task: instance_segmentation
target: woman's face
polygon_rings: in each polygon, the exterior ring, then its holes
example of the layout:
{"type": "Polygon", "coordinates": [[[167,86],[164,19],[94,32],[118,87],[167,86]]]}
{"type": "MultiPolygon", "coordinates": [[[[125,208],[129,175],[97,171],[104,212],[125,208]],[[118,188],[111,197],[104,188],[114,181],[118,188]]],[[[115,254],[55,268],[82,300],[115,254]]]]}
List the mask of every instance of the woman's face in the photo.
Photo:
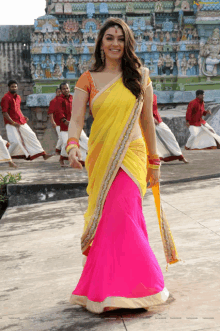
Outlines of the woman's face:
{"type": "Polygon", "coordinates": [[[105,31],[105,33],[102,40],[102,44],[101,48],[104,51],[106,59],[113,60],[119,60],[123,57],[124,51],[125,40],[123,32],[121,28],[117,26],[113,27],[111,27],[105,31]]]}

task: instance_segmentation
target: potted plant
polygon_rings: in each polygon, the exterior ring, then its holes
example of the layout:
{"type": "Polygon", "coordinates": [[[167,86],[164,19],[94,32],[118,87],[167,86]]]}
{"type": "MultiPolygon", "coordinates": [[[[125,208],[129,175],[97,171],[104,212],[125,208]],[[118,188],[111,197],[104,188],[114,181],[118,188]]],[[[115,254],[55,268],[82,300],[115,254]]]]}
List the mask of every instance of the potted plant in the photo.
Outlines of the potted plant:
{"type": "Polygon", "coordinates": [[[6,173],[8,174],[4,176],[0,174],[0,220],[8,206],[7,189],[7,184],[17,183],[17,182],[21,180],[21,173],[14,174],[14,175],[10,173],[6,173]]]}

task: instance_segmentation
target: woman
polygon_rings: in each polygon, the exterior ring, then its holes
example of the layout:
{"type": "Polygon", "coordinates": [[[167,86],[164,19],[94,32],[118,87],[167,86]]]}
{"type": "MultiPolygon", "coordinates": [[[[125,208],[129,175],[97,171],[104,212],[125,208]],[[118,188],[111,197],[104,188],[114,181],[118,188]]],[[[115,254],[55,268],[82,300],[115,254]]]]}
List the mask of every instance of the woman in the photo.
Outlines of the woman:
{"type": "Polygon", "coordinates": [[[156,141],[154,123],[152,111],[153,91],[148,69],[142,68],[139,60],[134,52],[135,42],[131,31],[124,21],[118,18],[109,18],[100,31],[97,39],[95,51],[95,63],[92,71],[85,72],[78,80],[74,95],[72,115],[69,130],[69,138],[66,150],[69,154],[70,165],[75,168],[82,168],[79,162],[81,157],[78,143],[81,131],[83,127],[86,105],[88,101],[94,118],[88,144],[88,154],[85,165],[88,172],[89,182],[87,190],[89,197],[88,209],[85,215],[84,233],[82,237],[82,252],[87,258],[80,280],[70,299],[71,303],[85,306],[90,312],[101,313],[107,310],[122,308],[144,308],[165,302],[169,296],[169,292],[165,287],[162,273],[157,261],[149,245],[147,232],[142,210],[142,200],[146,191],[146,182],[150,181],[150,188],[158,183],[160,174],[158,156],[156,156],[156,141]],[[146,142],[150,159],[151,168],[147,171],[147,161],[146,142]]]}

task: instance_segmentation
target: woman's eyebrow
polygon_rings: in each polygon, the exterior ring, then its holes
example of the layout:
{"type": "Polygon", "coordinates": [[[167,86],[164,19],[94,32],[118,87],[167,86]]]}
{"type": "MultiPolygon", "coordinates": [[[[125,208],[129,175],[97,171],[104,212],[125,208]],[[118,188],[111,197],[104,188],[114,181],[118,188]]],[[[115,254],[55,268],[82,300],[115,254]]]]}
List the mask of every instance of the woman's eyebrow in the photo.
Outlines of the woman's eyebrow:
{"type": "MultiPolygon", "coordinates": [[[[107,34],[104,36],[109,36],[114,37],[112,34],[107,34]]],[[[118,38],[123,37],[125,37],[123,35],[119,35],[118,38]]]]}

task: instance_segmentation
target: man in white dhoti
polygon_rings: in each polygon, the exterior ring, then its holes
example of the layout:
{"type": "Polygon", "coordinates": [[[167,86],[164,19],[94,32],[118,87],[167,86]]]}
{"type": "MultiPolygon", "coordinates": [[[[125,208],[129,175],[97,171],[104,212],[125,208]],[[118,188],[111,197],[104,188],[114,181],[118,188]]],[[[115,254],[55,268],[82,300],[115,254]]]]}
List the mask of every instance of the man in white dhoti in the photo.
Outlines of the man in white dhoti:
{"type": "Polygon", "coordinates": [[[196,98],[189,103],[186,114],[186,124],[188,128],[189,126],[190,135],[188,139],[186,144],[185,149],[190,150],[209,149],[213,149],[220,148],[220,136],[216,134],[214,130],[202,117],[208,114],[211,114],[211,110],[205,111],[204,104],[204,90],[196,90],[196,98]]]}
{"type": "Polygon", "coordinates": [[[45,160],[46,160],[53,155],[46,154],[41,145],[35,134],[32,130],[27,124],[28,118],[23,115],[20,108],[21,100],[20,96],[17,94],[18,86],[17,82],[14,80],[10,80],[8,84],[9,92],[5,94],[1,101],[1,106],[7,133],[8,139],[10,143],[9,152],[12,158],[24,158],[28,160],[32,160],[42,155],[45,160]]]}
{"type": "MultiPolygon", "coordinates": [[[[62,94],[58,99],[55,107],[56,109],[56,115],[60,122],[60,135],[62,140],[62,144],[60,158],[60,164],[63,168],[65,166],[64,161],[64,160],[68,160],[68,155],[66,152],[66,147],[68,139],[68,128],[71,117],[72,107],[72,102],[73,98],[71,94],[70,93],[70,89],[68,84],[64,82],[62,83],[61,83],[60,87],[62,94]]],[[[88,147],[88,138],[83,130],[82,129],[81,135],[79,141],[80,148],[82,160],[80,160],[81,164],[85,167],[85,160],[87,155],[88,147]]]]}
{"type": "Polygon", "coordinates": [[[58,140],[56,146],[56,154],[60,155],[61,151],[62,143],[62,141],[60,133],[60,122],[58,118],[57,119],[57,114],[55,111],[55,106],[57,102],[58,98],[62,94],[60,88],[57,88],[56,91],[56,96],[55,98],[51,100],[49,107],[48,114],[50,118],[51,123],[53,128],[55,128],[58,136],[58,140]]]}
{"type": "Polygon", "coordinates": [[[7,162],[11,168],[12,167],[17,168],[17,166],[12,160],[7,148],[10,146],[10,142],[9,144],[6,140],[3,139],[1,135],[0,136],[0,163],[4,163],[7,162]]]}
{"type": "Polygon", "coordinates": [[[184,157],[182,154],[181,150],[177,141],[174,135],[170,129],[162,120],[159,114],[157,104],[157,97],[154,93],[153,106],[153,113],[155,125],[156,133],[157,148],[158,154],[161,160],[165,162],[167,162],[175,160],[183,161],[184,163],[188,163],[188,162],[184,157]]]}

